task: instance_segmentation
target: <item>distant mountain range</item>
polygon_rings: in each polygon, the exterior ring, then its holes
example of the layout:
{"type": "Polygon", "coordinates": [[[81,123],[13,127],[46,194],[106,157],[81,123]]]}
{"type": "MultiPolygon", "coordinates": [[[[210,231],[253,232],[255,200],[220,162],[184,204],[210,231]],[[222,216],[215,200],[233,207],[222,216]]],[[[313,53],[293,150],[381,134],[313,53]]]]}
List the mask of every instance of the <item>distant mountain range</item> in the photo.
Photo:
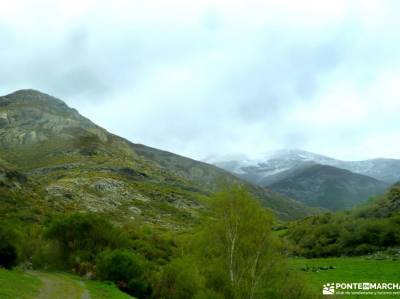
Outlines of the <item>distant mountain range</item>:
{"type": "Polygon", "coordinates": [[[204,200],[217,190],[221,182],[228,184],[245,184],[250,191],[264,206],[273,210],[281,219],[295,219],[310,215],[313,211],[303,204],[265,188],[244,181],[215,166],[142,145],[132,143],[108,132],[81,115],[76,110],[69,107],[61,100],[35,90],[21,90],[0,98],[0,191],[2,215],[19,214],[24,209],[32,210],[28,217],[34,217],[34,211],[40,214],[45,210],[56,211],[62,213],[66,211],[92,211],[105,214],[117,221],[129,221],[135,219],[167,227],[177,227],[195,222],[204,207],[204,200]]]}
{"type": "Polygon", "coordinates": [[[248,159],[243,156],[236,160],[231,158],[217,157],[211,157],[205,160],[235,175],[240,178],[257,185],[269,188],[303,202],[311,206],[317,206],[334,210],[350,208],[356,204],[366,200],[370,197],[381,193],[391,184],[400,180],[400,160],[390,159],[376,159],[361,161],[343,161],[301,150],[281,150],[264,155],[258,159],[248,159]]]}

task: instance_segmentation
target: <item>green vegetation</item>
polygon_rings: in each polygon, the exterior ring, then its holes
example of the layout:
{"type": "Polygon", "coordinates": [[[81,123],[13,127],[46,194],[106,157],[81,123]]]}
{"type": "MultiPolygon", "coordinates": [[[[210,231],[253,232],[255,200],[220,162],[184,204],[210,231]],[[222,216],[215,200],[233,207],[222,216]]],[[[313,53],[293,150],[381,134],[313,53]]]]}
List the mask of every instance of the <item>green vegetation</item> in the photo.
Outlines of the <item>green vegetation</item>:
{"type": "Polygon", "coordinates": [[[349,209],[363,202],[370,197],[383,193],[389,186],[388,184],[367,176],[355,173],[339,168],[326,165],[312,164],[304,163],[304,164],[293,168],[279,174],[281,176],[278,180],[271,184],[267,185],[270,189],[290,197],[313,207],[319,207],[334,211],[349,209]]]}
{"type": "Polygon", "coordinates": [[[127,239],[124,235],[124,232],[116,228],[108,221],[104,218],[98,215],[88,214],[72,214],[71,216],[59,218],[53,221],[47,229],[44,236],[48,239],[56,242],[60,255],[60,259],[64,262],[64,266],[68,269],[74,268],[77,272],[87,271],[88,264],[93,263],[98,253],[105,249],[123,247],[127,246],[127,239]]]}
{"type": "Polygon", "coordinates": [[[132,143],[110,133],[83,117],[60,100],[35,90],[21,90],[0,98],[0,114],[7,115],[0,128],[0,196],[1,200],[0,215],[5,217],[30,218],[31,222],[42,221],[47,215],[57,213],[62,214],[81,211],[100,213],[113,221],[125,224],[130,222],[143,221],[157,227],[175,231],[181,231],[198,223],[201,213],[208,208],[201,201],[205,197],[210,198],[219,188],[219,181],[229,185],[242,184],[246,186],[251,194],[265,206],[277,212],[278,217],[285,219],[299,219],[314,212],[304,205],[247,183],[213,166],[167,152],[132,143]]]}
{"type": "Polygon", "coordinates": [[[145,268],[145,260],[141,256],[136,254],[132,251],[125,250],[121,250],[106,251],[101,253],[98,257],[96,262],[98,278],[103,280],[117,283],[120,288],[130,294],[143,298],[148,297],[151,291],[146,281],[144,270],[145,268]]]}
{"type": "MultiPolygon", "coordinates": [[[[138,223],[130,223],[122,226],[113,224],[100,214],[82,213],[74,213],[62,216],[58,215],[34,226],[23,222],[12,222],[15,228],[13,233],[21,239],[30,240],[30,242],[20,242],[17,248],[17,260],[27,266],[31,265],[38,271],[49,269],[73,273],[88,277],[95,281],[108,281],[113,283],[121,290],[138,298],[162,298],[166,299],[193,298],[238,298],[314,298],[312,292],[304,286],[299,275],[291,273],[282,253],[281,241],[272,234],[273,215],[265,209],[242,187],[234,187],[218,193],[211,199],[209,213],[204,215],[200,224],[172,238],[168,232],[138,223]]],[[[60,289],[73,288],[74,278],[68,282],[66,275],[38,272],[33,272],[44,282],[50,279],[56,282],[60,289]]],[[[89,282],[89,289],[105,296],[112,291],[106,284],[96,284],[89,282]]],[[[85,289],[74,287],[77,294],[85,289]]]]}
{"type": "Polygon", "coordinates": [[[310,217],[292,224],[289,228],[285,235],[292,245],[292,250],[294,254],[311,258],[314,257],[322,257],[348,255],[363,255],[393,247],[400,246],[400,185],[395,185],[383,196],[357,209],[347,212],[310,217]]]}
{"type": "Polygon", "coordinates": [[[280,252],[279,242],[271,235],[271,228],[273,221],[272,215],[258,204],[243,188],[238,187],[218,193],[213,200],[212,211],[208,218],[203,221],[197,232],[181,239],[181,254],[161,269],[155,290],[157,298],[291,298],[314,298],[313,294],[303,287],[300,279],[296,275],[292,275],[286,265],[280,252]]]}
{"type": "Polygon", "coordinates": [[[18,261],[18,243],[21,241],[16,230],[12,226],[7,223],[2,223],[0,227],[0,267],[5,267],[3,268],[9,269],[17,265],[18,261]]]}
{"type": "MultiPolygon", "coordinates": [[[[308,285],[317,293],[321,294],[323,284],[329,283],[344,282],[398,282],[399,278],[399,273],[400,261],[393,261],[389,259],[383,260],[377,260],[372,258],[358,257],[343,257],[341,258],[320,258],[314,259],[294,258],[289,260],[293,270],[303,272],[308,285]]],[[[363,295],[359,298],[395,298],[392,296],[382,296],[384,295],[374,296],[363,295]]],[[[340,298],[358,298],[355,296],[340,296],[340,298]]]]}
{"type": "Polygon", "coordinates": [[[36,297],[53,299],[54,298],[73,298],[80,299],[82,295],[86,292],[90,294],[90,298],[95,299],[128,299],[132,297],[122,292],[112,283],[107,283],[89,280],[83,280],[78,276],[60,273],[46,272],[24,272],[20,270],[6,270],[0,268],[0,298],[5,299],[31,299],[36,297]]]}
{"type": "Polygon", "coordinates": [[[0,268],[0,298],[9,299],[13,299],[17,298],[24,299],[31,299],[36,297],[39,293],[39,289],[41,285],[40,280],[36,277],[28,273],[16,270],[11,271],[0,268]]]}
{"type": "Polygon", "coordinates": [[[85,284],[88,289],[92,299],[132,299],[133,297],[125,293],[120,291],[113,283],[101,282],[90,280],[86,280],[85,284]]]}

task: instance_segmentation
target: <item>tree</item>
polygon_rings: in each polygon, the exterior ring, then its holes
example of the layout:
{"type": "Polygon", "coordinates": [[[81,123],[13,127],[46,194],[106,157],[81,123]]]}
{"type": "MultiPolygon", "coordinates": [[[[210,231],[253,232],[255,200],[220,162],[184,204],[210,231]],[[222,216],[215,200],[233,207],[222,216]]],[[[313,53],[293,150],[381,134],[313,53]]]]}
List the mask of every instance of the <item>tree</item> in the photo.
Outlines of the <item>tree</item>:
{"type": "Polygon", "coordinates": [[[235,298],[255,298],[261,296],[262,290],[265,286],[265,277],[278,259],[270,258],[276,253],[273,238],[271,238],[271,229],[273,221],[273,217],[271,213],[265,209],[241,186],[237,186],[223,191],[214,196],[212,207],[213,209],[212,220],[207,223],[203,230],[203,242],[208,246],[200,246],[204,251],[202,254],[204,258],[212,260],[214,264],[220,264],[225,270],[235,298]]]}

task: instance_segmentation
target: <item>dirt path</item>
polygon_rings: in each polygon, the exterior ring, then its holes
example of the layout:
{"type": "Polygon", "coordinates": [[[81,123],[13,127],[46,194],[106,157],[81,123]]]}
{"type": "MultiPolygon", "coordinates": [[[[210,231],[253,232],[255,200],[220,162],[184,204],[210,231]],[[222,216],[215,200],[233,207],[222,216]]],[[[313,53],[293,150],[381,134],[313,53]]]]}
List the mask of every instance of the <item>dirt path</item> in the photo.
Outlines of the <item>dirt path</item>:
{"type": "Polygon", "coordinates": [[[85,286],[84,282],[75,280],[65,275],[54,273],[46,273],[33,271],[29,273],[37,277],[42,281],[43,285],[37,298],[38,299],[90,299],[90,295],[88,291],[85,286]]]}

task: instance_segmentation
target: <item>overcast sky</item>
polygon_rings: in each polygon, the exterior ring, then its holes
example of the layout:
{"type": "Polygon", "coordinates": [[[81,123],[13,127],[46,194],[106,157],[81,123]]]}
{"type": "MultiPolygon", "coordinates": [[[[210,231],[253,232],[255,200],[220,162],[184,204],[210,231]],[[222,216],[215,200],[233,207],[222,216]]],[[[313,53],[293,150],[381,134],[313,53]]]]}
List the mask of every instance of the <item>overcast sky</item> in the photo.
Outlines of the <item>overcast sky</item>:
{"type": "Polygon", "coordinates": [[[34,88],[58,97],[107,130],[133,141],[199,159],[215,154],[245,153],[251,155],[282,148],[299,148],[347,160],[380,157],[400,158],[400,1],[337,0],[277,1],[229,0],[142,0],[18,1],[0,1],[0,94],[4,95],[18,89],[34,88]]]}

